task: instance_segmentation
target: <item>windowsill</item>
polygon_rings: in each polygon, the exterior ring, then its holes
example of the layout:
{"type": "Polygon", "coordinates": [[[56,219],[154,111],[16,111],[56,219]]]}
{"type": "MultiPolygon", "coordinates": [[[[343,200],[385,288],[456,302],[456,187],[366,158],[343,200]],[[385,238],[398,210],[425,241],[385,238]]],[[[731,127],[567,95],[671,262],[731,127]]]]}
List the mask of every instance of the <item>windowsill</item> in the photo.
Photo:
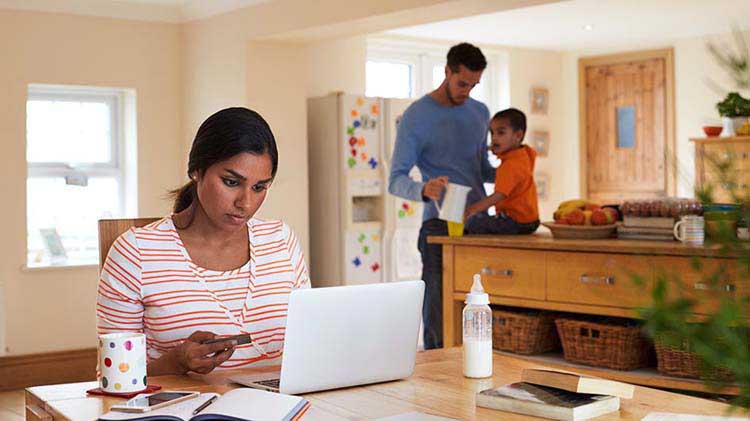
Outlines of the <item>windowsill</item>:
{"type": "Polygon", "coordinates": [[[77,262],[73,261],[74,262],[58,263],[54,264],[50,263],[46,263],[26,264],[21,266],[21,270],[25,272],[56,270],[84,269],[93,268],[98,268],[98,264],[89,262],[81,261],[77,262]]]}

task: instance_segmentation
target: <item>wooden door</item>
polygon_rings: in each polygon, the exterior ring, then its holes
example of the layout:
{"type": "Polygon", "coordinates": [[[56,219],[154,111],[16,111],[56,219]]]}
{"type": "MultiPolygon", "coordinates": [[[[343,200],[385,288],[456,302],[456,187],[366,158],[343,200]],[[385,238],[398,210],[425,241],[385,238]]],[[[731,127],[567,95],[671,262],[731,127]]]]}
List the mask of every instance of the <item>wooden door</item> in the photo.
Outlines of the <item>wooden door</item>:
{"type": "Polygon", "coordinates": [[[631,53],[626,55],[581,59],[579,70],[581,74],[582,154],[581,174],[583,195],[590,199],[608,203],[637,198],[663,197],[674,193],[673,127],[672,69],[671,50],[662,50],[657,52],[631,53]]]}

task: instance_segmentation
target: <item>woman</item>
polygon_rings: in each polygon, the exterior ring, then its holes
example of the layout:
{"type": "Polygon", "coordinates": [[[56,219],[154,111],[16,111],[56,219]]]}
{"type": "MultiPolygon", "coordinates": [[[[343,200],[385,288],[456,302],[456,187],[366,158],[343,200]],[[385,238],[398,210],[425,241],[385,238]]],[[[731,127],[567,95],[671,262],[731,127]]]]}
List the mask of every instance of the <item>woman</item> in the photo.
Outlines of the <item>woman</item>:
{"type": "Polygon", "coordinates": [[[99,334],[128,331],[145,333],[147,341],[148,375],[181,374],[191,371],[207,373],[217,367],[232,368],[268,364],[278,365],[284,339],[288,297],[292,289],[309,287],[309,280],[301,249],[293,232],[281,221],[261,220],[253,217],[263,202],[276,173],[278,161],[277,147],[269,126],[259,114],[246,108],[227,108],[209,117],[199,128],[191,148],[188,166],[189,182],[175,193],[174,213],[143,228],[132,228],[115,241],[103,266],[98,289],[97,314],[99,334]],[[251,334],[252,344],[240,345],[231,340],[208,344],[202,343],[211,339],[245,333],[251,334]]]}

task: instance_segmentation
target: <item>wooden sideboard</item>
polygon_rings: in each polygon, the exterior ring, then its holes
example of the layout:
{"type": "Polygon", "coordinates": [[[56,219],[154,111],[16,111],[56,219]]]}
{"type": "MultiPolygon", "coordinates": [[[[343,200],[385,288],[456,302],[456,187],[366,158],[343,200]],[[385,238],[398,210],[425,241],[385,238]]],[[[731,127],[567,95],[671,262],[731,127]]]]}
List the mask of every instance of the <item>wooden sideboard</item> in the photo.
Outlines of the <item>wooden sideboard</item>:
{"type": "MultiPolygon", "coordinates": [[[[473,274],[480,273],[492,304],[598,315],[637,318],[636,308],[649,304],[651,288],[658,276],[665,275],[680,283],[683,291],[699,300],[697,319],[711,310],[723,294],[749,294],[748,274],[738,274],[738,266],[717,248],[686,246],[678,242],[633,241],[612,239],[596,240],[560,240],[543,233],[527,236],[470,236],[458,237],[432,236],[428,241],[443,244],[443,326],[445,347],[461,344],[461,314],[465,298],[471,287],[473,274]],[[729,270],[717,285],[712,285],[707,279],[720,264],[729,270]],[[701,272],[696,272],[691,266],[695,257],[703,264],[701,272]],[[634,283],[634,275],[642,278],[642,286],[634,283]]],[[[629,372],[622,372],[575,365],[578,370],[585,370],[591,374],[647,385],[692,390],[706,390],[699,381],[663,377],[652,369],[629,372]]],[[[569,366],[561,357],[542,356],[537,358],[541,363],[569,366]]]]}
{"type": "Polygon", "coordinates": [[[712,187],[714,201],[721,203],[733,203],[732,191],[741,195],[748,195],[750,187],[750,136],[733,136],[731,137],[694,138],[689,139],[695,144],[695,177],[696,189],[706,186],[712,187]],[[722,178],[718,169],[719,165],[727,165],[726,175],[722,178]]]}

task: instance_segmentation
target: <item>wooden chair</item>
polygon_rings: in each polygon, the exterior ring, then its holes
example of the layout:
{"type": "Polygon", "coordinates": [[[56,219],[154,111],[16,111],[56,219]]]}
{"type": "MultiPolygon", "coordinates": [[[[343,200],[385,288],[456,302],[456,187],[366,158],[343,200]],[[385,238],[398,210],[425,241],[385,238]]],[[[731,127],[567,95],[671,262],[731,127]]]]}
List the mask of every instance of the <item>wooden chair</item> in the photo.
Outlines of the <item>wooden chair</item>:
{"type": "Polygon", "coordinates": [[[142,227],[161,218],[137,218],[135,219],[106,219],[98,221],[99,249],[100,258],[99,267],[101,269],[106,258],[110,248],[117,237],[132,227],[142,227]]]}

